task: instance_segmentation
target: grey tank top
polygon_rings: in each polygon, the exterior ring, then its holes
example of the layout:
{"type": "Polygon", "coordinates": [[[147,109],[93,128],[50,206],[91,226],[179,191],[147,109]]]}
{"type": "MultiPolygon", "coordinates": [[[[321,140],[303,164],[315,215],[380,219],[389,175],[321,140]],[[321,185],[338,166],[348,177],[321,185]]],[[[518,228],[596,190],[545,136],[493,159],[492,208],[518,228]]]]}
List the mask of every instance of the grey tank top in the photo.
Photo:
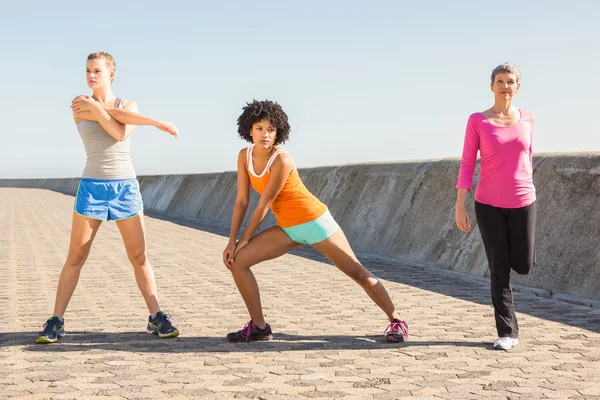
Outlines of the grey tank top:
{"type": "MultiPolygon", "coordinates": [[[[87,156],[86,166],[81,178],[86,178],[110,180],[136,178],[136,174],[130,156],[130,137],[122,141],[117,141],[96,121],[81,120],[76,124],[83,142],[87,156]]],[[[122,108],[125,102],[121,99],[117,98],[115,102],[115,108],[122,108]]]]}

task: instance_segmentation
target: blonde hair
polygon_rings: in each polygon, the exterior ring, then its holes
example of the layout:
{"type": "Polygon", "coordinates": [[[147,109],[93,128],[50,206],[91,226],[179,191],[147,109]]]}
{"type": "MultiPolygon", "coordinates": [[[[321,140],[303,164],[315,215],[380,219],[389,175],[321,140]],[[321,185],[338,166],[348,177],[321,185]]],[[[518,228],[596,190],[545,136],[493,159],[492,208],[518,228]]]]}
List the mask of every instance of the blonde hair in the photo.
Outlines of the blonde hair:
{"type": "MultiPolygon", "coordinates": [[[[116,63],[113,56],[108,53],[99,51],[100,52],[95,52],[89,55],[87,59],[88,61],[90,60],[101,59],[105,59],[108,68],[109,67],[114,72],[116,69],[116,63]]],[[[112,79],[111,82],[112,84],[112,79]]]]}

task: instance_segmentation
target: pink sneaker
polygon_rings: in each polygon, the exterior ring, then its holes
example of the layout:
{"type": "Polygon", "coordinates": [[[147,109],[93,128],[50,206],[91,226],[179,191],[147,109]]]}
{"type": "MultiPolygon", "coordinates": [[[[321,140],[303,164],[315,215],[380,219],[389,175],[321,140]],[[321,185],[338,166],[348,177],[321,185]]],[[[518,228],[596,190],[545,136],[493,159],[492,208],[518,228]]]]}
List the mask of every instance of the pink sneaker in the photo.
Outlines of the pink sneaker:
{"type": "Polygon", "coordinates": [[[267,323],[265,329],[260,329],[257,325],[250,321],[239,331],[230,333],[226,336],[229,342],[238,342],[261,341],[266,341],[271,340],[273,336],[271,328],[267,323]]]}
{"type": "Polygon", "coordinates": [[[387,342],[396,343],[400,343],[405,341],[408,337],[408,326],[405,321],[393,320],[387,328],[384,333],[387,342]]]}

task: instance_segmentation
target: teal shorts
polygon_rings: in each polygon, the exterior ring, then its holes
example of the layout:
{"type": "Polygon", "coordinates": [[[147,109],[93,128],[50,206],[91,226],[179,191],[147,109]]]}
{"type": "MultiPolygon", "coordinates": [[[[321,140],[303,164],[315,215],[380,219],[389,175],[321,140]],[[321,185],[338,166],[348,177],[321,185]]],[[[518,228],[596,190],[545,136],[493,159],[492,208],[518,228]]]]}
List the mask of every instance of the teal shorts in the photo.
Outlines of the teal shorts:
{"type": "Polygon", "coordinates": [[[287,228],[282,228],[285,233],[294,241],[298,243],[312,245],[324,241],[334,234],[340,227],[334,219],[328,209],[322,216],[312,221],[287,228]]]}

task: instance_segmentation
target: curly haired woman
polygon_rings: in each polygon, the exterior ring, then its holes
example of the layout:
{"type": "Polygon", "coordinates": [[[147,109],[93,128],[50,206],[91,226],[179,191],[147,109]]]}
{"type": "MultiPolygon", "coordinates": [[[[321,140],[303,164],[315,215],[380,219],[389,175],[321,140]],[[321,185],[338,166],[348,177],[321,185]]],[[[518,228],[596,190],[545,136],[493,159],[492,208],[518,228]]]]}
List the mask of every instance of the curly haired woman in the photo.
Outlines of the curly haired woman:
{"type": "Polygon", "coordinates": [[[272,340],[272,331],[263,314],[258,284],[250,268],[258,263],[278,257],[306,244],[311,245],[324,255],[339,269],[358,283],[389,318],[390,324],[386,330],[385,337],[388,342],[403,342],[408,336],[407,324],[402,321],[382,283],[360,264],[352,250],[344,234],[324,204],[308,191],[302,182],[291,156],[278,146],[289,139],[290,127],[287,116],[279,104],[271,101],[255,101],[247,104],[238,120],[238,133],[240,137],[253,144],[239,151],[238,161],[237,196],[233,212],[229,243],[223,253],[223,262],[230,271],[252,319],[239,331],[228,334],[227,338],[230,342],[272,340]],[[245,230],[237,240],[249,203],[250,186],[260,194],[260,199],[245,230]],[[273,212],[278,224],[255,235],[257,229],[270,208],[273,212]]]}

